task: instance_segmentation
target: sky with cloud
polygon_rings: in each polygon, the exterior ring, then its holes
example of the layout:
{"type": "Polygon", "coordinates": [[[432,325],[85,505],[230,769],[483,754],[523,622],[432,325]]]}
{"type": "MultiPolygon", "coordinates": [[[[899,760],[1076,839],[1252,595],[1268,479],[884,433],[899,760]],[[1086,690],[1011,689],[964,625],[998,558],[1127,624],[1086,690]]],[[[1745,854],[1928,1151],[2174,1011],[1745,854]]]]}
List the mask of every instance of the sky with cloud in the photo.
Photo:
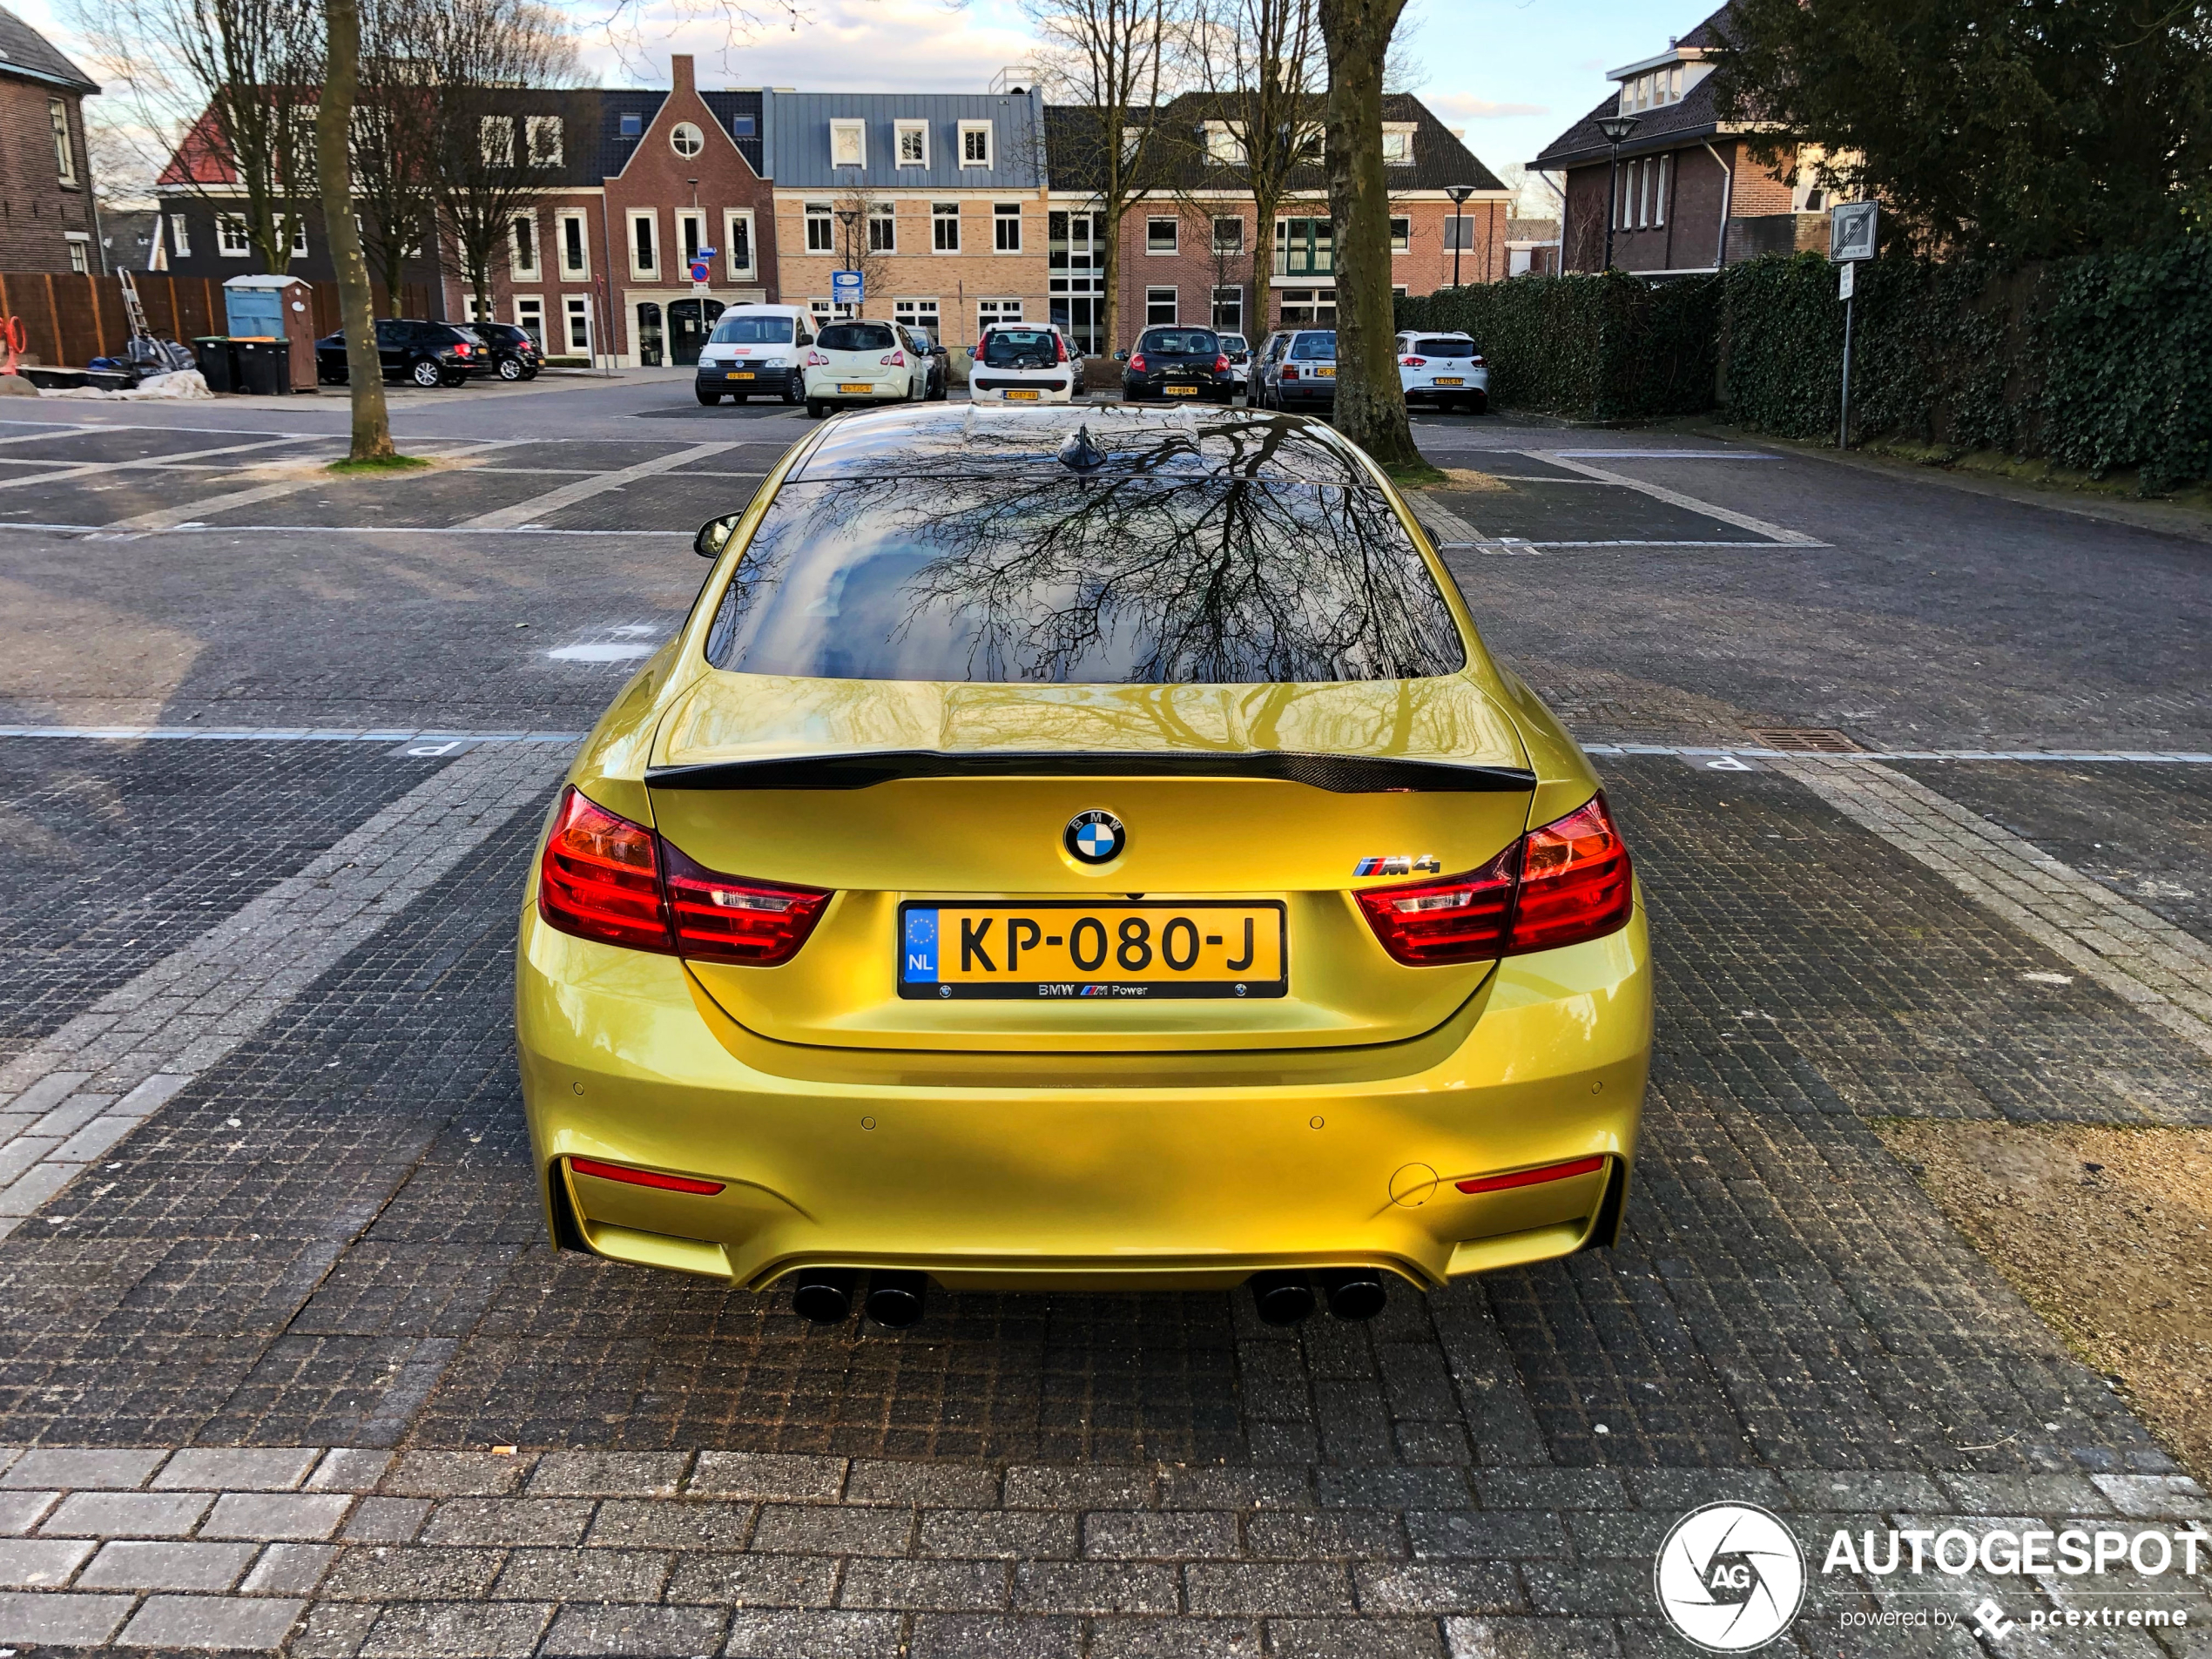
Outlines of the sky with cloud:
{"type": "MultiPolygon", "coordinates": [[[[769,85],[880,91],[981,91],[1001,66],[1023,61],[1030,44],[1028,29],[1012,0],[797,0],[797,18],[771,0],[632,0],[631,21],[609,32],[598,0],[575,0],[589,72],[606,84],[665,84],[670,53],[693,52],[702,85],[769,85]]],[[[1494,169],[1527,160],[1606,92],[1605,69],[1652,54],[1704,18],[1719,0],[1412,0],[1408,14],[1417,92],[1494,169]]],[[[10,0],[11,7],[67,50],[76,43],[52,0],[10,0]]]]}

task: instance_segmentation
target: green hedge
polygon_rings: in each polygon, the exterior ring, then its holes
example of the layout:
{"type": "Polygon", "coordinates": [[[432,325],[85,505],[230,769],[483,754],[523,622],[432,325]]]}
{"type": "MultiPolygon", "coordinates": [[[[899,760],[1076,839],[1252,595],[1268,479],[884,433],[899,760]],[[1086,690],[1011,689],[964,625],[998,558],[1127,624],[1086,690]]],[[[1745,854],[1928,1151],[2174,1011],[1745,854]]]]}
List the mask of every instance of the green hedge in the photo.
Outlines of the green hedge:
{"type": "MultiPolygon", "coordinates": [[[[1853,438],[1905,439],[1965,452],[1991,448],[2098,473],[2134,467],[2147,494],[2212,476],[2212,242],[2206,238],[2020,269],[1887,257],[1861,267],[1854,305],[1853,438]]],[[[1621,273],[1519,280],[1399,301],[1400,327],[1461,327],[1484,346],[1499,404],[1606,422],[1723,408],[1735,424],[1806,441],[1835,435],[1844,326],[1834,266],[1811,253],[1769,256],[1732,266],[1718,277],[1680,279],[1654,286],[1621,273]]]]}
{"type": "Polygon", "coordinates": [[[1656,287],[1615,271],[1603,275],[1518,278],[1507,282],[1465,287],[1396,301],[1399,328],[1464,331],[1476,341],[1489,361],[1493,399],[1501,405],[1601,421],[1634,419],[1699,410],[1713,402],[1720,284],[1713,278],[1694,278],[1656,287]]]}

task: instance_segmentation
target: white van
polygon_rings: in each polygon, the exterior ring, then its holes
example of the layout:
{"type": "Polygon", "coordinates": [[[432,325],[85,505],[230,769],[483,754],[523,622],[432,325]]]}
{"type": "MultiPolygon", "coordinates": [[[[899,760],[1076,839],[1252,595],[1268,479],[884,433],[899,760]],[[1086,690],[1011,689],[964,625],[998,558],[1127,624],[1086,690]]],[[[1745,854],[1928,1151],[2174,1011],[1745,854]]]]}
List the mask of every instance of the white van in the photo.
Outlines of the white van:
{"type": "Polygon", "coordinates": [[[759,304],[732,307],[722,312],[700,354],[695,386],[698,403],[716,406],[725,395],[742,403],[750,395],[779,395],[786,404],[799,403],[803,395],[803,356],[814,340],[812,314],[799,307],[759,304]]]}

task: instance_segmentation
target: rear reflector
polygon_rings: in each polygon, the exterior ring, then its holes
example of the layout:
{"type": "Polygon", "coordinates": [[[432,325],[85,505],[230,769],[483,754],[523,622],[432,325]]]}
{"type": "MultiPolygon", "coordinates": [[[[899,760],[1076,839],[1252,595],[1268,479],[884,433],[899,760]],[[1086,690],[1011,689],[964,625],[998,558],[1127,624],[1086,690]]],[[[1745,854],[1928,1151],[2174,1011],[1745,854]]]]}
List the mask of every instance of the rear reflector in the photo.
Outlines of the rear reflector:
{"type": "Polygon", "coordinates": [[[1459,1192],[1473,1194],[1509,1190],[1569,1178],[1598,1171],[1607,1161],[1602,1156],[1498,1176],[1466,1180],[1455,1184],[1459,1192]]]}
{"type": "Polygon", "coordinates": [[[573,1157],[569,1160],[571,1170],[577,1174],[654,1189],[699,1195],[712,1195],[724,1191],[725,1184],[666,1175],[608,1163],[589,1158],[573,1157]]]}

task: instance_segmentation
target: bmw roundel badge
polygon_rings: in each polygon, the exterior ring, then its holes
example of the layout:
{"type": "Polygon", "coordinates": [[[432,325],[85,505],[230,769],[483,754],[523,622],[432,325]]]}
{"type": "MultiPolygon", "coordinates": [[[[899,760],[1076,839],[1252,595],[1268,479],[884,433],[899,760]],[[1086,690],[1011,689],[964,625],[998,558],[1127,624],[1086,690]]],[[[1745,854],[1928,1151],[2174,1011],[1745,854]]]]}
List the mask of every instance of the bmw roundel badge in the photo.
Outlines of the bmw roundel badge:
{"type": "Polygon", "coordinates": [[[1110,861],[1123,852],[1127,837],[1122,822],[1111,813],[1094,809],[1079,814],[1069,822],[1063,833],[1063,843],[1070,855],[1082,864],[1099,865],[1110,861]]]}

